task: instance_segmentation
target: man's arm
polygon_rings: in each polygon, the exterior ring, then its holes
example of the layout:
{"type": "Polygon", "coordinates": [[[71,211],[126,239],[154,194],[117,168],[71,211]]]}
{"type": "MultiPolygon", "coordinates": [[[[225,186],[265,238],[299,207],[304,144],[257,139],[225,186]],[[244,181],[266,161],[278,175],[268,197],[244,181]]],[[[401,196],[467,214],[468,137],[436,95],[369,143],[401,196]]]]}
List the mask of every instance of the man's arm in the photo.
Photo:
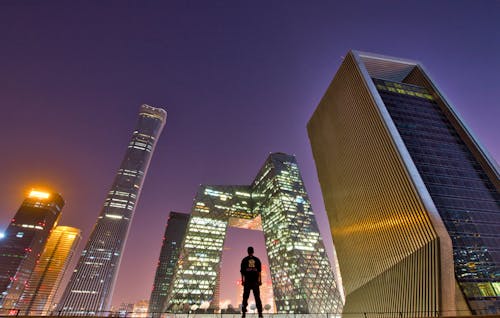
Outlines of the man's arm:
{"type": "Polygon", "coordinates": [[[245,282],[245,278],[244,273],[245,268],[244,265],[244,259],[243,259],[240,266],[241,280],[242,286],[245,282]]]}
{"type": "Polygon", "coordinates": [[[259,286],[262,285],[261,274],[261,263],[259,258],[257,263],[258,277],[258,284],[259,286]]]}

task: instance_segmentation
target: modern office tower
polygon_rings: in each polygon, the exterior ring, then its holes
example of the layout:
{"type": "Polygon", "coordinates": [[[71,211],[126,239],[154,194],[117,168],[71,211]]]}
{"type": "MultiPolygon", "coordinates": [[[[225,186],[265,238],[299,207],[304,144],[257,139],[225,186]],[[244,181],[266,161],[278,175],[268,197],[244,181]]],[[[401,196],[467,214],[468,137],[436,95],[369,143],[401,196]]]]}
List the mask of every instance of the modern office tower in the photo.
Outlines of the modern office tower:
{"type": "Polygon", "coordinates": [[[171,284],[179,256],[182,243],[186,230],[190,215],[189,214],[174,212],[170,212],[163,240],[155,276],[153,288],[149,302],[149,312],[152,317],[160,317],[165,308],[168,294],[168,290],[171,284]]]}
{"type": "Polygon", "coordinates": [[[308,124],[308,131],[339,262],[346,298],[344,312],[400,312],[405,316],[425,315],[430,316],[464,314],[470,309],[475,314],[500,313],[500,222],[499,171],[495,161],[488,155],[420,63],[412,61],[352,51],[347,55],[308,124]]]}
{"type": "Polygon", "coordinates": [[[60,284],[77,246],[81,238],[81,231],[77,228],[65,226],[57,226],[52,231],[48,239],[44,249],[40,257],[25,289],[16,305],[21,314],[34,316],[47,315],[50,311],[55,300],[54,298],[59,288],[60,284]]]}
{"type": "Polygon", "coordinates": [[[132,219],[140,194],[143,182],[158,138],[164,126],[166,118],[166,113],[163,109],[142,105],[139,112],[139,118],[124,158],[105,201],[102,209],[77,265],[58,306],[58,310],[67,315],[89,314],[93,315],[110,309],[110,302],[120,262],[132,219]]]}
{"type": "Polygon", "coordinates": [[[220,302],[214,294],[219,283],[219,265],[228,226],[235,226],[263,230],[267,250],[275,300],[278,312],[289,313],[340,313],[342,302],[337,286],[298,167],[294,157],[283,153],[274,153],[269,156],[264,165],[251,185],[227,186],[201,186],[195,198],[191,216],[189,221],[171,291],[167,301],[167,310],[173,312],[181,312],[209,303],[213,310],[220,302]]]}
{"type": "Polygon", "coordinates": [[[11,221],[5,233],[5,237],[0,242],[0,312],[7,311],[16,307],[17,302],[26,287],[37,262],[52,229],[57,223],[62,209],[64,205],[64,201],[60,194],[32,190],[22,204],[11,221]]]}

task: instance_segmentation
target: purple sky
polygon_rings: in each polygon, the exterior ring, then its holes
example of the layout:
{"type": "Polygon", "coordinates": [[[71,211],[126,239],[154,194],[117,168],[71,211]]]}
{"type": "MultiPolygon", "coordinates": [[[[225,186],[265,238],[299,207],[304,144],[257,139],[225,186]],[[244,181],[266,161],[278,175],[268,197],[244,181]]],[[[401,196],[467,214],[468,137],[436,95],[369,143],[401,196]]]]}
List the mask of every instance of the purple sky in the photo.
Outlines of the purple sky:
{"type": "MultiPolygon", "coordinates": [[[[86,240],[124,153],[136,121],[139,105],[143,103],[164,107],[168,113],[167,124],[157,146],[136,212],[120,271],[113,304],[149,298],[167,214],[171,210],[189,212],[198,184],[245,184],[251,182],[269,152],[281,151],[296,155],[327,245],[331,248],[331,239],[305,126],[347,51],[353,49],[420,60],[475,134],[496,160],[500,157],[499,108],[500,1],[203,1],[72,1],[0,1],[0,128],[1,138],[0,229],[5,228],[19,206],[27,190],[38,185],[47,186],[62,194],[66,201],[61,224],[81,227],[86,240]]],[[[237,263],[244,256],[247,243],[255,244],[257,255],[262,254],[262,237],[235,229],[227,242],[230,253],[225,254],[225,264],[237,263]]],[[[225,265],[222,298],[229,298],[239,269],[225,265]]]]}

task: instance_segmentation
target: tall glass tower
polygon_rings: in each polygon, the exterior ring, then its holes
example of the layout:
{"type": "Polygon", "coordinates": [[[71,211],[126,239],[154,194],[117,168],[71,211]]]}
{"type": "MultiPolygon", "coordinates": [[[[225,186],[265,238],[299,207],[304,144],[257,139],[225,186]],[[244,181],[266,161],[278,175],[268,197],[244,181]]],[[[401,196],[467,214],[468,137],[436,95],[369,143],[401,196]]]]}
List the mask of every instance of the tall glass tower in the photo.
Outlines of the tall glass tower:
{"type": "Polygon", "coordinates": [[[138,121],[125,155],[99,216],[72,276],[59,303],[58,310],[65,314],[96,314],[100,312],[109,310],[111,298],[123,251],[132,219],[152,155],[157,141],[164,126],[166,118],[166,111],[143,104],[140,108],[138,121]]]}
{"type": "Polygon", "coordinates": [[[182,243],[190,216],[189,214],[174,212],[170,212],[163,240],[155,276],[153,288],[150,298],[148,312],[154,317],[160,317],[165,308],[168,294],[179,257],[182,243]]]}
{"type": "Polygon", "coordinates": [[[77,246],[81,238],[81,231],[77,228],[66,226],[57,226],[52,231],[48,239],[44,249],[31,276],[27,285],[16,306],[21,314],[37,316],[46,315],[51,311],[55,296],[59,288],[60,284],[77,246]]]}
{"type": "Polygon", "coordinates": [[[482,147],[421,64],[414,61],[353,51],[347,55],[308,124],[308,129],[319,178],[335,244],[346,295],[345,312],[379,311],[411,316],[467,314],[469,310],[476,314],[500,314],[500,176],[497,164],[482,147]]]}
{"type": "Polygon", "coordinates": [[[64,205],[64,201],[59,194],[32,190],[24,201],[11,221],[6,231],[5,236],[0,242],[0,313],[4,313],[2,309],[7,310],[16,308],[18,300],[26,287],[49,236],[53,228],[57,223],[59,219],[61,211],[64,205]]]}
{"type": "Polygon", "coordinates": [[[337,285],[314,215],[296,160],[293,156],[282,153],[273,153],[268,158],[251,185],[218,186],[206,185],[200,187],[195,199],[194,204],[184,240],[178,265],[167,302],[167,310],[173,312],[182,312],[209,305],[213,310],[219,306],[218,291],[220,280],[220,264],[223,247],[228,227],[238,227],[263,230],[276,306],[279,313],[341,313],[342,301],[337,285]]]}

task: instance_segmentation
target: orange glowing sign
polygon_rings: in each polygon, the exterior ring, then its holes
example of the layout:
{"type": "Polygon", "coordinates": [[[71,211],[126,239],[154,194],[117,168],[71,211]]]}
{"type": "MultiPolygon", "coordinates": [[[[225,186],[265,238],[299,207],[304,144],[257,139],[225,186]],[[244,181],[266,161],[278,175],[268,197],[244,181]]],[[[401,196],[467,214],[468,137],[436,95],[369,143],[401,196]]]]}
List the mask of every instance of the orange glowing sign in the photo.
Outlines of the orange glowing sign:
{"type": "Polygon", "coordinates": [[[35,190],[31,190],[30,194],[29,192],[29,197],[32,198],[44,199],[48,199],[50,197],[50,193],[35,190]]]}

